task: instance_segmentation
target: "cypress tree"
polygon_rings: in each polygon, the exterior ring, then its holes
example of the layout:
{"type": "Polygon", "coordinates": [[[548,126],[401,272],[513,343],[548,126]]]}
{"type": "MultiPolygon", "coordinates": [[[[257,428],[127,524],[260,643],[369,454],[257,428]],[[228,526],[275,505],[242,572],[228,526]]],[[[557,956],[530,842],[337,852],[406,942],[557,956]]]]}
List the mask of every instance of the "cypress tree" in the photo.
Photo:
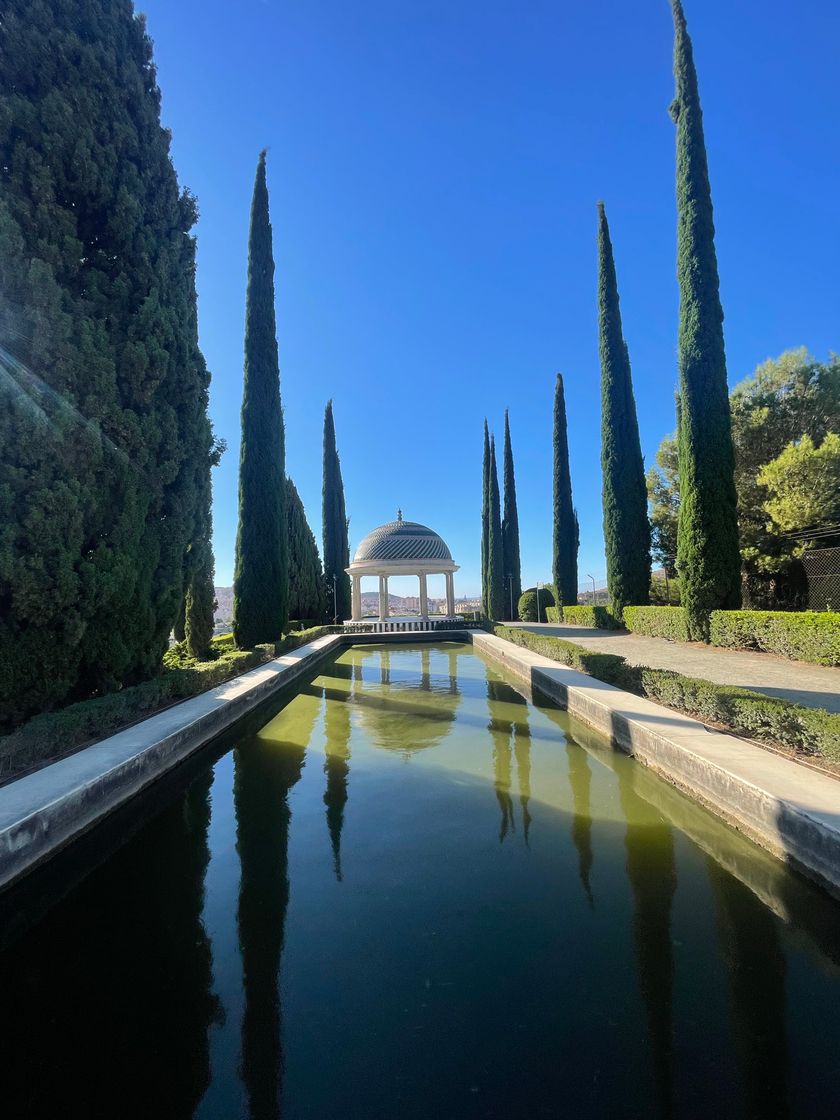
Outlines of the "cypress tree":
{"type": "Polygon", "coordinates": [[[577,570],[578,531],[577,516],[572,503],[572,496],[567,435],[567,424],[562,374],[557,374],[554,404],[553,461],[553,546],[552,571],[558,606],[577,604],[577,570]]]}
{"type": "Polygon", "coordinates": [[[285,453],[274,301],[274,266],[264,150],[259,157],[251,207],[245,340],[245,352],[239,485],[239,519],[236,544],[233,596],[233,632],[236,645],[245,648],[279,639],[288,620],[288,547],[285,505],[285,453]]]}
{"type": "Polygon", "coordinates": [[[325,410],[323,446],[323,488],[322,497],[324,572],[327,597],[327,613],[330,618],[333,614],[333,586],[335,586],[335,608],[339,621],[350,618],[352,609],[350,578],[346,573],[349,562],[348,523],[340,462],[337,450],[332,403],[330,399],[325,410]]]}
{"type": "Polygon", "coordinates": [[[740,568],[734,464],[718,272],[714,240],[713,212],[700,102],[692,49],[680,0],[672,0],[675,31],[674,71],[677,91],[670,110],[677,127],[677,188],[678,234],[677,267],[680,291],[680,316],[678,345],[682,412],[679,428],[681,484],[677,564],[691,637],[708,638],[708,614],[714,608],[737,608],[740,604],[740,568]]]}
{"type": "Polygon", "coordinates": [[[522,592],[519,530],[514,467],[511,443],[508,409],[505,413],[504,447],[503,454],[504,510],[502,525],[504,574],[505,576],[505,612],[504,617],[512,620],[516,618],[517,605],[522,592]]]}
{"type": "Polygon", "coordinates": [[[6,0],[0,23],[0,184],[0,565],[0,722],[11,723],[39,710],[142,679],[157,671],[182,600],[185,553],[196,532],[196,463],[206,466],[209,426],[206,411],[208,375],[194,336],[194,199],[179,186],[169,152],[169,133],[162,128],[151,43],[129,0],[78,0],[74,4],[6,0]]]}
{"type": "Polygon", "coordinates": [[[494,437],[490,437],[488,542],[487,586],[488,598],[488,616],[493,619],[504,619],[504,564],[500,498],[494,437]]]}
{"type": "Polygon", "coordinates": [[[598,247],[599,251],[599,342],[601,369],[602,429],[603,518],[607,565],[607,580],[614,613],[620,618],[625,606],[647,604],[649,597],[650,575],[650,528],[647,513],[647,495],[628,350],[623,337],[616,274],[608,224],[603,203],[599,203],[598,247]]]}
{"type": "Polygon", "coordinates": [[[323,621],[326,613],[326,596],[324,578],[315,537],[307,521],[303,504],[293,481],[288,477],[286,481],[287,499],[287,514],[289,549],[289,617],[299,620],[323,621]]]}
{"type": "Polygon", "coordinates": [[[482,475],[481,547],[481,590],[482,608],[485,615],[489,614],[488,574],[490,511],[490,440],[487,419],[484,419],[484,433],[482,475]]]}

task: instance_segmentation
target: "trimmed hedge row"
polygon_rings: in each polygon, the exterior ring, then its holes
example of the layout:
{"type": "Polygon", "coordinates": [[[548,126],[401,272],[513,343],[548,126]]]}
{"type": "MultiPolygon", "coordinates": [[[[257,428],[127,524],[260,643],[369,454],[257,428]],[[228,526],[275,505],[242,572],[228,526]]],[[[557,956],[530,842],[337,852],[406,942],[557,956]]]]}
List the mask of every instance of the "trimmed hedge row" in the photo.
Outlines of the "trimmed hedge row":
{"type": "MultiPolygon", "coordinates": [[[[771,652],[784,657],[829,666],[840,665],[840,612],[820,612],[721,611],[710,613],[710,643],[720,647],[771,652]]],[[[624,624],[634,633],[683,641],[689,640],[683,607],[625,607],[624,624]]]]}
{"type": "Polygon", "coordinates": [[[595,653],[559,638],[498,626],[493,631],[499,636],[613,685],[754,739],[782,745],[802,753],[840,762],[840,715],[798,705],[744,689],[689,677],[672,671],[628,665],[624,658],[617,655],[595,653]]]}
{"type": "Polygon", "coordinates": [[[287,635],[277,642],[257,646],[252,650],[234,649],[232,635],[223,635],[210,642],[216,656],[214,660],[197,662],[186,653],[185,643],[180,643],[165,653],[163,672],[156,678],[103,696],[78,702],[57,711],[37,715],[10,734],[0,738],[0,775],[3,779],[59,757],[86,743],[106,737],[170,704],[204,692],[271,659],[333,631],[335,627],[322,626],[287,635]]]}
{"type": "Polygon", "coordinates": [[[712,611],[710,618],[710,641],[717,646],[758,650],[775,653],[784,657],[825,665],[840,665],[840,612],[780,612],[743,610],[739,611],[712,611]]]}
{"type": "Polygon", "coordinates": [[[566,606],[562,607],[563,623],[601,629],[621,629],[621,624],[606,606],[580,605],[575,606],[566,606]]]}
{"type": "Polygon", "coordinates": [[[634,633],[680,641],[688,641],[689,637],[684,608],[679,607],[655,606],[629,606],[624,608],[623,617],[625,627],[634,633]]]}

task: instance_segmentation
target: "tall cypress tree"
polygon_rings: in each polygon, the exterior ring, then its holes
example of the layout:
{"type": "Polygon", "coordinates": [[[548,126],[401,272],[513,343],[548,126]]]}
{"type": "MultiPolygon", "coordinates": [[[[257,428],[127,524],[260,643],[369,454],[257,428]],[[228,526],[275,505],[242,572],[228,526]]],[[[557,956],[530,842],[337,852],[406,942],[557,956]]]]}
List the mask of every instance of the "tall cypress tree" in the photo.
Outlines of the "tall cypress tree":
{"type": "Polygon", "coordinates": [[[490,507],[490,440],[487,419],[484,419],[484,434],[482,472],[481,548],[481,595],[483,612],[489,616],[488,570],[489,547],[490,507]]]}
{"type": "Polygon", "coordinates": [[[169,133],[162,128],[151,43],[129,0],[80,0],[62,5],[39,0],[5,0],[0,30],[0,337],[0,724],[58,704],[135,681],[157,672],[182,600],[185,551],[195,534],[198,460],[206,469],[209,442],[206,410],[208,375],[194,336],[194,199],[179,186],[169,152],[169,133]]]}
{"type": "Polygon", "coordinates": [[[505,601],[506,609],[505,618],[513,619],[517,617],[517,605],[522,592],[519,530],[514,467],[510,435],[509,414],[506,408],[503,459],[504,501],[502,527],[504,572],[505,578],[505,601]]]}
{"type": "Polygon", "coordinates": [[[566,412],[562,374],[557,374],[554,403],[553,460],[553,541],[552,572],[558,599],[558,606],[576,604],[578,583],[577,570],[578,531],[576,512],[573,507],[569,461],[566,412]]]}
{"type": "Polygon", "coordinates": [[[678,227],[677,269],[680,289],[680,317],[678,345],[682,412],[679,428],[681,484],[677,566],[681,576],[681,590],[692,638],[708,639],[708,614],[714,608],[737,608],[740,604],[740,568],[734,464],[718,271],[714,240],[713,212],[700,102],[692,49],[680,0],[672,0],[675,34],[674,71],[677,91],[670,110],[677,127],[677,193],[678,227]]]}
{"type": "Polygon", "coordinates": [[[264,150],[259,156],[251,208],[246,316],[245,353],[239,486],[239,521],[237,534],[233,594],[233,632],[236,645],[246,648],[279,639],[288,620],[288,546],[285,504],[285,461],[284,426],[280,392],[274,297],[274,264],[264,150]]]}
{"type": "Polygon", "coordinates": [[[348,523],[340,462],[337,450],[332,403],[330,399],[325,410],[323,446],[323,481],[322,504],[323,529],[324,571],[327,594],[327,615],[332,618],[334,608],[339,622],[352,616],[350,579],[346,572],[349,562],[349,548],[348,523]],[[335,609],[332,589],[335,588],[335,609]]]}
{"type": "Polygon", "coordinates": [[[647,495],[628,350],[623,337],[616,274],[608,224],[603,203],[599,203],[598,247],[599,251],[599,343],[601,367],[602,429],[603,518],[607,565],[607,580],[614,613],[620,618],[625,606],[647,604],[649,597],[650,573],[650,528],[647,513],[647,495]]]}
{"type": "Polygon", "coordinates": [[[504,563],[500,497],[494,437],[490,437],[488,541],[487,588],[488,596],[488,613],[490,618],[500,620],[505,616],[504,597],[504,563]]]}
{"type": "Polygon", "coordinates": [[[292,480],[287,477],[287,514],[289,549],[289,617],[299,620],[323,621],[326,610],[326,597],[323,573],[315,537],[307,521],[303,504],[292,480]]]}

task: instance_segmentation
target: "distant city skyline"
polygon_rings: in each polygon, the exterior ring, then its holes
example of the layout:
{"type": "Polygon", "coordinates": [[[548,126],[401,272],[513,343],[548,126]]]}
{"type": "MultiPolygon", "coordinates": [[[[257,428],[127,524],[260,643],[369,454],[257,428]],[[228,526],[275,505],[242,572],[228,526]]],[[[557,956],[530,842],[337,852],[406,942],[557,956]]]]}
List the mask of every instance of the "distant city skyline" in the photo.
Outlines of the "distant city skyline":
{"type": "MultiPolygon", "coordinates": [[[[320,546],[321,427],[325,402],[332,397],[350,521],[351,552],[367,531],[394,518],[397,507],[444,536],[458,565],[456,595],[478,594],[482,426],[485,413],[499,441],[509,405],[518,489],[524,587],[550,578],[551,502],[551,396],[558,369],[566,383],[573,490],[581,524],[580,586],[604,577],[599,449],[600,401],[596,309],[596,200],[608,206],[646,464],[674,425],[678,293],[675,274],[674,127],[671,121],[673,26],[667,4],[559,5],[542,0],[527,5],[434,2],[418,7],[387,3],[278,5],[246,0],[234,12],[219,0],[146,0],[146,11],[176,168],[198,200],[199,335],[212,375],[211,414],[229,448],[214,476],[216,582],[231,583],[236,522],[248,211],[257,154],[266,145],[277,278],[277,320],[289,474],[294,479],[320,546]]],[[[840,155],[834,142],[840,81],[833,50],[840,37],[840,11],[821,0],[799,4],[685,0],[699,74],[714,203],[730,383],[735,384],[767,357],[804,344],[820,359],[840,346],[837,334],[840,155]]]]}

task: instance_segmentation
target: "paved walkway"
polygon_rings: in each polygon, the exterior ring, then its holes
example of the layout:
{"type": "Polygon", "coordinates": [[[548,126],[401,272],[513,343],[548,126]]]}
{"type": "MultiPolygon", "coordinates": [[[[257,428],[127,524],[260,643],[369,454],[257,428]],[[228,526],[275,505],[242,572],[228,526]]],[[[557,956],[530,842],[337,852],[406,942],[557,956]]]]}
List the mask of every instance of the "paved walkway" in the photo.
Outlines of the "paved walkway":
{"type": "Polygon", "coordinates": [[[554,624],[514,624],[532,632],[557,636],[598,652],[620,654],[631,664],[675,670],[683,674],[723,684],[737,685],[807,706],[840,712],[840,668],[831,668],[786,659],[767,653],[726,650],[698,643],[684,643],[620,632],[554,624]]]}

